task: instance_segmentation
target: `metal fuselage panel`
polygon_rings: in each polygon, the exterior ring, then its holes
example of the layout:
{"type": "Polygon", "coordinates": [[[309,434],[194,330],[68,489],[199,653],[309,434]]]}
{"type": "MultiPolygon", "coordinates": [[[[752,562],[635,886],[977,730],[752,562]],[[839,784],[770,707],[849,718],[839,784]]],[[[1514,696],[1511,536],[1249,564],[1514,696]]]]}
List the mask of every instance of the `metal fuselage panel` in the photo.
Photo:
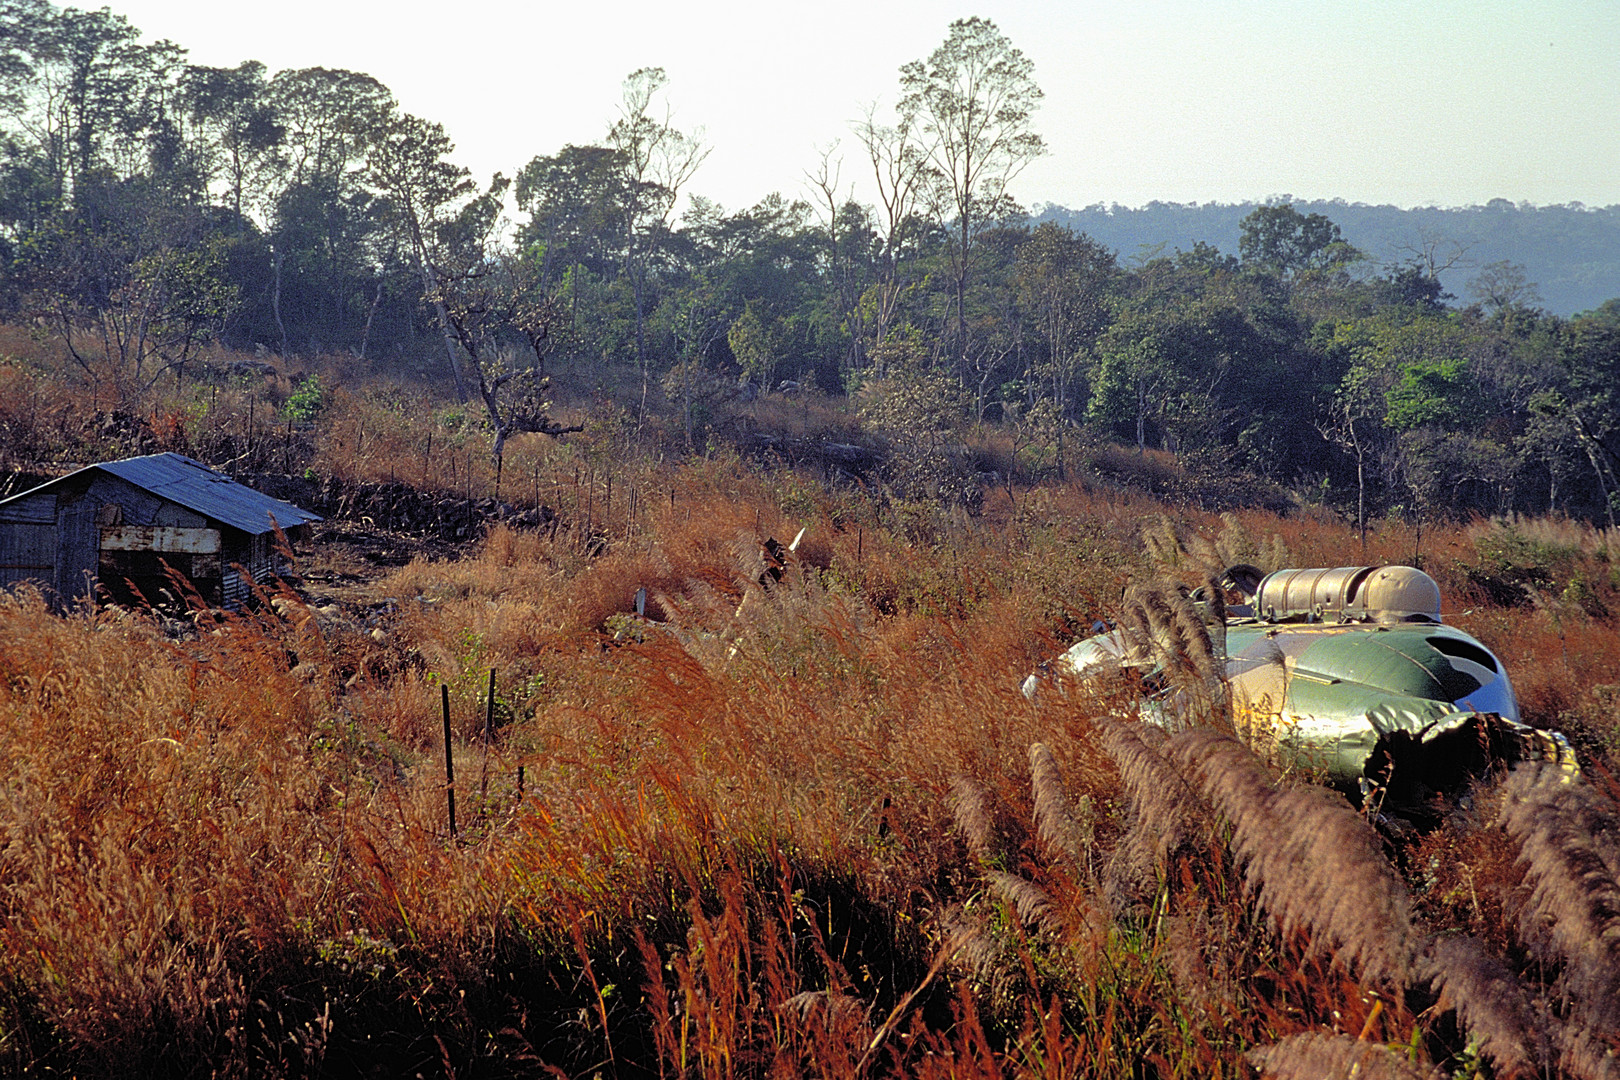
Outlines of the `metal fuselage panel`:
{"type": "MultiPolygon", "coordinates": [[[[1511,684],[1498,659],[1469,635],[1438,623],[1363,624],[1313,624],[1237,621],[1226,626],[1227,672],[1238,734],[1255,749],[1342,784],[1355,785],[1381,738],[1399,732],[1423,744],[1481,713],[1493,713],[1516,722],[1520,716],[1511,684]]],[[[1063,655],[1058,665],[1082,679],[1118,666],[1126,656],[1126,646],[1118,631],[1082,640],[1063,655]]],[[[1167,702],[1142,711],[1149,720],[1171,705],[1167,702]]]]}

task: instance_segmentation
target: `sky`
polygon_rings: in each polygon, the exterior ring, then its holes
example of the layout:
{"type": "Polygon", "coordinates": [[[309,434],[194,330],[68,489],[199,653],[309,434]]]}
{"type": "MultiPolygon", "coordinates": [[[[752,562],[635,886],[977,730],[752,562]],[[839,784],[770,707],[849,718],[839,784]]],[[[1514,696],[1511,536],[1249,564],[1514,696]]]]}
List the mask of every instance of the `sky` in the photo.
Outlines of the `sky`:
{"type": "Polygon", "coordinates": [[[1499,198],[1536,204],[1620,205],[1620,3],[1615,0],[1108,0],[986,0],[967,6],[924,0],[822,0],[814,5],[700,0],[561,4],[550,0],[470,0],[428,7],[370,0],[280,0],[274,5],[221,4],[218,0],[106,0],[151,39],[167,38],[188,49],[193,63],[228,66],[256,58],[272,70],[319,65],[365,72],[389,86],[404,109],[443,124],[458,146],[454,158],[483,181],[497,170],[512,175],[533,157],[601,139],[614,118],[623,78],[640,67],[664,67],[676,127],[701,131],[712,150],[688,189],[735,212],[774,192],[801,198],[826,146],[843,155],[842,185],[865,202],[873,198],[849,124],[869,105],[892,106],[902,64],[925,57],[943,41],[954,18],[986,16],[1032,61],[1045,97],[1035,121],[1049,152],[1025,170],[1011,190],[1026,206],[1250,201],[1282,196],[1410,206],[1464,206],[1499,198]]]}

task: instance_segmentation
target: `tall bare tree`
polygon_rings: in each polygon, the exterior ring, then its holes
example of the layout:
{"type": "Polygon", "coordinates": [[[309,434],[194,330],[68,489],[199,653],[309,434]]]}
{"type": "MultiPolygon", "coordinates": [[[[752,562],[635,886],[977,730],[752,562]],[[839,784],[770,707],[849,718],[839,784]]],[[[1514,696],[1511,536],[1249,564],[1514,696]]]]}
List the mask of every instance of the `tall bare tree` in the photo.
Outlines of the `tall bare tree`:
{"type": "Polygon", "coordinates": [[[441,271],[446,256],[444,245],[476,188],[467,170],[446,160],[455,147],[441,125],[399,112],[375,133],[368,151],[366,173],[368,182],[388,201],[396,228],[403,234],[416,262],[424,295],[433,305],[440,327],[459,402],[467,401],[468,391],[457,350],[458,336],[444,304],[445,289],[441,271]]]}
{"type": "Polygon", "coordinates": [[[878,230],[880,247],[877,284],[870,290],[871,326],[867,328],[873,344],[882,345],[889,331],[905,287],[901,272],[902,257],[917,215],[931,207],[931,173],[929,155],[914,129],[916,117],[903,111],[896,126],[886,126],[877,122],[875,106],[869,106],[854,130],[869,158],[878,198],[878,230]]]}
{"type": "Polygon", "coordinates": [[[815,170],[805,172],[805,179],[815,194],[818,213],[825,208],[825,226],[828,243],[827,279],[832,287],[840,321],[849,331],[848,343],[841,363],[842,372],[848,373],[858,366],[863,340],[863,322],[860,302],[861,284],[855,269],[853,242],[856,222],[864,224],[866,216],[850,194],[839,195],[842,157],[836,155],[837,141],[819,149],[819,163],[815,170]]]}
{"type": "Polygon", "coordinates": [[[682,187],[690,180],[709,153],[700,131],[688,134],[674,127],[673,112],[666,100],[659,109],[659,97],[668,79],[663,68],[639,68],[625,79],[618,120],[610,127],[608,144],[621,155],[620,164],[623,171],[622,202],[625,270],[630,279],[635,303],[637,360],[643,374],[643,408],[649,373],[646,340],[646,282],[650,258],[668,226],[682,187]]]}
{"type": "Polygon", "coordinates": [[[952,22],[946,40],[925,60],[912,61],[901,69],[900,127],[916,134],[947,197],[943,205],[954,216],[952,252],[956,352],[960,359],[966,351],[965,300],[978,234],[1008,208],[1008,185],[1027,165],[1046,150],[1043,138],[1032,128],[1033,114],[1043,95],[1033,76],[1033,63],[989,20],[976,17],[952,22]]]}

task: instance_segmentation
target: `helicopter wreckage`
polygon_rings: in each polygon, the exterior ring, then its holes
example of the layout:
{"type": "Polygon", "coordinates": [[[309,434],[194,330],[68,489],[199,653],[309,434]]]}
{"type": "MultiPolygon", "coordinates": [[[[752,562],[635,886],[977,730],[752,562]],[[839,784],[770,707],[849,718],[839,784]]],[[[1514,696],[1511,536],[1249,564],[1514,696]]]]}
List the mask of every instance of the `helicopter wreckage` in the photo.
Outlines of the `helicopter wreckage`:
{"type": "Polygon", "coordinates": [[[1132,589],[1116,627],[1083,639],[1024,681],[1023,691],[1033,701],[1046,685],[1074,681],[1099,690],[1121,676],[1140,691],[1134,710],[1146,722],[1173,729],[1228,715],[1237,735],[1249,747],[1281,767],[1321,778],[1374,811],[1420,809],[1437,795],[1455,795],[1496,764],[1531,760],[1555,763],[1572,776],[1580,770],[1564,735],[1522,724],[1512,684],[1500,660],[1472,636],[1442,622],[1439,585],[1423,571],[1402,565],[1280,570],[1269,575],[1242,564],[1187,596],[1167,590],[1132,589]]]}

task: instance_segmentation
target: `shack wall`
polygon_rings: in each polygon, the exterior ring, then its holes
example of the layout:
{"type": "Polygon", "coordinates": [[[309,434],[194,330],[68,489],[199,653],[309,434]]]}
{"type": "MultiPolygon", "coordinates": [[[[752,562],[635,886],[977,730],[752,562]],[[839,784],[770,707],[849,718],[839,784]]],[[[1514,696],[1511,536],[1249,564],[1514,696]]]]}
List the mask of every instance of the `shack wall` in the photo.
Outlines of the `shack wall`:
{"type": "Polygon", "coordinates": [[[169,571],[183,575],[206,603],[221,603],[221,535],[216,523],[204,516],[113,475],[97,473],[88,488],[85,501],[95,508],[94,561],[97,584],[119,603],[155,601],[168,595],[181,602],[169,571]]]}
{"type": "Polygon", "coordinates": [[[58,552],[55,587],[61,604],[70,604],[92,594],[99,572],[99,537],[96,516],[99,506],[86,489],[64,489],[58,497],[58,552]]]}
{"type": "Polygon", "coordinates": [[[207,517],[109,474],[96,473],[89,486],[88,497],[99,511],[102,507],[117,508],[119,520],[103,520],[101,524],[163,528],[208,528],[211,523],[207,517]]]}
{"type": "Polygon", "coordinates": [[[31,498],[24,498],[7,504],[0,514],[0,589],[8,588],[29,580],[42,587],[55,587],[58,543],[57,532],[57,493],[49,490],[31,498]]]}
{"type": "Polygon", "coordinates": [[[252,537],[237,530],[226,530],[222,552],[222,604],[234,608],[240,607],[248,601],[253,583],[258,577],[244,577],[242,570],[252,571],[252,537]]]}
{"type": "MultiPolygon", "coordinates": [[[[222,601],[227,606],[236,607],[248,602],[253,584],[266,584],[289,569],[286,559],[277,553],[274,533],[251,535],[234,530],[225,529],[222,553],[222,601]]],[[[286,531],[290,542],[302,539],[306,530],[301,527],[286,531]]]]}

